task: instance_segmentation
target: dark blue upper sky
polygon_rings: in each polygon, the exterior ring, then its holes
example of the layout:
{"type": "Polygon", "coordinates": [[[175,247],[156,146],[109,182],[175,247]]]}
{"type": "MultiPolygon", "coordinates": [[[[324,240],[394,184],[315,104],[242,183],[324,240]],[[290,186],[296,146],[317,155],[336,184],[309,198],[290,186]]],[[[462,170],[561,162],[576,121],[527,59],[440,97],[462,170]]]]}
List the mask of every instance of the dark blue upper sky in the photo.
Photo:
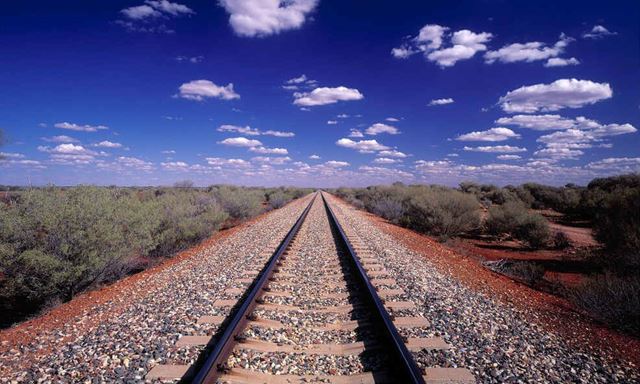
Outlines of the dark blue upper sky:
{"type": "Polygon", "coordinates": [[[640,142],[636,127],[640,126],[640,45],[638,21],[640,3],[633,1],[588,2],[580,1],[414,1],[410,2],[295,0],[282,4],[277,0],[167,1],[161,0],[93,1],[7,2],[0,18],[0,127],[8,137],[0,164],[0,184],[168,184],[188,178],[200,185],[225,182],[258,185],[365,185],[398,181],[455,184],[465,179],[502,184],[536,181],[554,184],[583,183],[594,177],[640,170],[640,142]]]}

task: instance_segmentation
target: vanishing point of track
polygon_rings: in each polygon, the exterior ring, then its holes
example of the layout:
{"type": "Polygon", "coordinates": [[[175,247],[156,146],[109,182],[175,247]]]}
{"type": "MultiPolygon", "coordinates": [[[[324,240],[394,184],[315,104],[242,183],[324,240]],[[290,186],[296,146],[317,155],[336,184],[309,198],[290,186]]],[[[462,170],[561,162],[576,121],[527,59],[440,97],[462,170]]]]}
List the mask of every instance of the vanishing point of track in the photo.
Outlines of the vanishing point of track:
{"type": "Polygon", "coordinates": [[[429,327],[428,319],[415,315],[414,302],[393,300],[403,293],[373,253],[352,233],[344,231],[325,193],[316,193],[281,243],[264,264],[245,274],[253,277],[241,279],[245,288],[231,288],[226,291],[241,298],[217,301],[214,306],[233,307],[229,316],[205,316],[201,321],[219,323],[220,327],[214,338],[200,337],[198,343],[207,344],[198,361],[191,367],[158,366],[146,379],[167,378],[177,375],[185,382],[204,383],[300,383],[305,382],[348,383],[474,383],[475,379],[468,370],[461,368],[417,367],[411,351],[450,348],[441,338],[401,337],[399,329],[429,327]],[[305,222],[312,214],[313,220],[305,222]]]}

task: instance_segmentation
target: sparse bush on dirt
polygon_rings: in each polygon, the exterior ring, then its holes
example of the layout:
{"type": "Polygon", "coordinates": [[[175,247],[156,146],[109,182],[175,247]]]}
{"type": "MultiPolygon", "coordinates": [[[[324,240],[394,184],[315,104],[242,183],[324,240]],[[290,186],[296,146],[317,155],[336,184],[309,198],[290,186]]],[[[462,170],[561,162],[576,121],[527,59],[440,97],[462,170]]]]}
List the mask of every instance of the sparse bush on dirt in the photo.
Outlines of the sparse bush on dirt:
{"type": "Polygon", "coordinates": [[[372,203],[372,212],[377,215],[382,217],[396,224],[400,222],[405,213],[405,209],[401,201],[399,201],[390,197],[385,197],[372,203]]]}
{"type": "Polygon", "coordinates": [[[568,295],[575,305],[583,309],[599,320],[636,336],[640,336],[640,276],[634,275],[623,277],[608,273],[587,278],[582,284],[570,290],[568,295]]]}
{"type": "Polygon", "coordinates": [[[487,232],[495,236],[505,235],[509,235],[528,244],[532,248],[537,249],[546,245],[550,237],[550,232],[548,224],[545,218],[538,214],[530,212],[522,203],[516,202],[509,202],[502,205],[494,206],[489,209],[489,216],[486,221],[485,225],[487,232]]]}
{"type": "Polygon", "coordinates": [[[552,243],[554,248],[560,250],[565,249],[571,247],[572,244],[570,240],[564,232],[558,231],[554,233],[552,243]]]}
{"type": "MultiPolygon", "coordinates": [[[[182,183],[176,188],[125,188],[84,186],[68,188],[48,187],[14,191],[0,205],[0,313],[7,314],[0,317],[0,326],[5,326],[49,304],[68,300],[82,290],[115,280],[134,270],[146,267],[152,260],[168,256],[205,238],[220,227],[229,216],[227,208],[235,219],[245,219],[261,212],[265,194],[263,188],[217,187],[206,190],[182,183]],[[218,199],[226,205],[223,209],[218,199]]],[[[305,194],[305,190],[288,189],[280,192],[288,199],[305,194]]]]}

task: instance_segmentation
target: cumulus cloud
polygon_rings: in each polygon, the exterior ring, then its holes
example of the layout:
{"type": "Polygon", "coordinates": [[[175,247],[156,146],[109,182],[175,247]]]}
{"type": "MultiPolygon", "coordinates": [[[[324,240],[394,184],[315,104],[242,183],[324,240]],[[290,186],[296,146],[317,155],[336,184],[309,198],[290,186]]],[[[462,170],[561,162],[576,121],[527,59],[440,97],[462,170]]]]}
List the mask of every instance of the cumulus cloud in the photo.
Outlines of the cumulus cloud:
{"type": "Polygon", "coordinates": [[[179,88],[179,97],[191,100],[201,101],[207,98],[216,98],[224,100],[240,99],[240,95],[234,91],[234,87],[232,82],[225,86],[219,86],[208,80],[194,80],[183,84],[179,88]]]}
{"type": "Polygon", "coordinates": [[[64,135],[59,135],[57,136],[47,137],[43,137],[41,138],[43,141],[57,143],[76,143],[80,141],[72,137],[64,135]]]}
{"type": "Polygon", "coordinates": [[[106,130],[109,128],[103,125],[83,125],[74,123],[64,122],[54,124],[54,127],[64,129],[83,132],[95,132],[101,130],[106,130]]]}
{"type": "Polygon", "coordinates": [[[241,126],[232,125],[228,124],[223,124],[217,128],[217,131],[222,132],[231,132],[238,133],[246,135],[260,135],[260,131],[257,129],[252,128],[248,126],[243,127],[241,126]]]}
{"type": "Polygon", "coordinates": [[[520,138],[520,135],[516,133],[510,129],[502,127],[496,127],[488,130],[482,131],[476,131],[460,135],[455,139],[461,141],[486,141],[493,142],[502,141],[514,138],[520,138]]]}
{"type": "Polygon", "coordinates": [[[614,170],[619,173],[626,172],[636,172],[640,171],[640,157],[631,158],[627,157],[622,157],[620,158],[607,158],[600,160],[588,163],[586,167],[591,169],[604,170],[614,170]]]}
{"type": "Polygon", "coordinates": [[[350,129],[350,133],[348,136],[348,137],[355,138],[360,138],[364,137],[364,135],[360,130],[356,129],[350,129]]]}
{"type": "Polygon", "coordinates": [[[382,157],[380,157],[373,160],[373,163],[380,164],[393,164],[402,162],[401,160],[390,158],[382,157]]]}
{"type": "Polygon", "coordinates": [[[229,22],[235,33],[244,37],[262,37],[279,33],[287,30],[300,28],[305,21],[308,14],[314,10],[319,0],[220,0],[220,4],[230,15],[229,22]]]}
{"type": "Polygon", "coordinates": [[[616,35],[618,33],[610,31],[605,27],[601,25],[595,25],[589,32],[585,32],[582,36],[583,38],[594,39],[599,39],[608,36],[616,35]]]}
{"type": "Polygon", "coordinates": [[[0,152],[0,160],[8,158],[13,159],[18,159],[25,158],[25,155],[20,153],[14,153],[0,152]]]}
{"type": "Polygon", "coordinates": [[[534,156],[546,158],[554,160],[574,160],[578,158],[585,153],[583,151],[562,146],[552,146],[534,152],[534,156]]]}
{"type": "Polygon", "coordinates": [[[525,152],[528,150],[525,148],[515,146],[503,145],[498,146],[485,146],[471,147],[465,146],[462,150],[475,152],[496,153],[514,153],[525,152]]]}
{"type": "Polygon", "coordinates": [[[449,27],[432,24],[424,26],[419,32],[417,36],[408,39],[399,47],[392,49],[391,54],[396,58],[401,59],[405,59],[421,51],[427,60],[434,62],[442,68],[453,66],[459,61],[471,58],[478,52],[483,51],[487,49],[485,43],[489,42],[493,36],[491,33],[482,32],[476,33],[466,29],[457,31],[452,34],[448,34],[449,27]],[[451,45],[443,49],[443,40],[449,36],[451,45]]]}
{"type": "Polygon", "coordinates": [[[251,159],[252,161],[262,163],[276,165],[281,165],[291,161],[291,158],[287,156],[281,157],[271,157],[257,156],[259,157],[254,157],[251,159]]]}
{"type": "Polygon", "coordinates": [[[340,168],[345,167],[350,165],[349,163],[344,161],[339,161],[332,160],[325,162],[323,165],[334,168],[340,168]]]}
{"type": "Polygon", "coordinates": [[[562,58],[552,58],[548,59],[546,63],[543,65],[546,67],[559,67],[575,65],[579,65],[580,63],[581,62],[574,57],[572,57],[568,59],[562,58]]]}
{"type": "Polygon", "coordinates": [[[392,134],[390,135],[395,135],[400,133],[398,129],[392,126],[386,124],[380,123],[375,123],[366,129],[365,132],[368,135],[377,135],[383,133],[392,134]]]}
{"type": "Polygon", "coordinates": [[[338,87],[322,87],[316,88],[310,92],[298,93],[300,92],[294,93],[294,105],[307,107],[324,105],[336,103],[339,101],[350,101],[363,99],[364,97],[360,91],[356,89],[340,86],[338,87]]]}
{"type": "Polygon", "coordinates": [[[167,0],[148,0],[142,5],[129,7],[121,10],[122,14],[129,19],[138,20],[163,16],[177,16],[193,14],[196,13],[187,6],[179,3],[173,3],[167,0]]]}
{"type": "Polygon", "coordinates": [[[228,145],[226,146],[247,147],[255,147],[262,146],[262,144],[259,140],[249,139],[248,139],[244,137],[235,137],[233,138],[228,138],[223,140],[219,142],[219,144],[228,145]]]}
{"type": "Polygon", "coordinates": [[[548,46],[544,43],[540,42],[516,43],[508,45],[494,51],[489,51],[485,53],[484,58],[486,63],[491,64],[497,61],[504,63],[511,63],[523,61],[530,62],[555,58],[562,54],[569,43],[575,40],[561,33],[559,40],[552,46],[548,46]]]}
{"type": "Polygon", "coordinates": [[[207,157],[206,160],[208,164],[214,167],[219,168],[226,167],[241,168],[245,168],[251,165],[249,162],[243,159],[231,158],[207,157]]]}
{"type": "Polygon", "coordinates": [[[309,156],[309,159],[313,160],[317,160],[322,158],[320,156],[316,154],[313,154],[309,156]]]}
{"type": "Polygon", "coordinates": [[[339,123],[335,120],[328,120],[327,123],[329,125],[335,125],[339,123]]]}
{"type": "Polygon", "coordinates": [[[613,93],[609,83],[599,83],[588,80],[568,79],[560,79],[548,84],[537,84],[529,86],[524,86],[509,92],[504,96],[500,98],[499,103],[504,111],[510,113],[530,113],[552,111],[556,111],[565,108],[579,108],[606,99],[611,98],[613,93]]]}
{"type": "Polygon", "coordinates": [[[384,120],[390,122],[396,122],[401,121],[397,118],[393,117],[388,117],[384,120]]]}
{"type": "Polygon", "coordinates": [[[288,154],[288,150],[285,148],[271,148],[259,146],[260,147],[250,147],[249,151],[262,154],[275,154],[284,155],[288,154]]]}
{"type": "Polygon", "coordinates": [[[383,150],[377,153],[378,156],[389,157],[400,158],[404,158],[408,157],[408,155],[400,151],[394,150],[383,150]]]}
{"type": "Polygon", "coordinates": [[[52,148],[47,146],[38,146],[37,149],[42,152],[50,153],[55,154],[64,154],[87,155],[93,156],[97,155],[97,153],[86,148],[81,145],[77,145],[72,143],[67,143],[63,144],[60,144],[52,148]]]}
{"type": "Polygon", "coordinates": [[[102,141],[93,145],[94,147],[113,148],[122,148],[123,146],[121,143],[113,142],[106,140],[104,141],[102,141]]]}
{"type": "Polygon", "coordinates": [[[502,160],[516,160],[521,159],[521,156],[517,155],[501,155],[497,156],[497,159],[502,160]]]}
{"type": "Polygon", "coordinates": [[[288,138],[296,136],[294,135],[296,134],[292,132],[282,131],[272,130],[268,130],[260,133],[263,135],[288,138]]]}
{"type": "Polygon", "coordinates": [[[146,171],[150,171],[154,169],[153,164],[142,159],[134,157],[128,157],[122,156],[117,158],[117,162],[121,165],[125,167],[132,168],[137,170],[146,171]]]}
{"type": "Polygon", "coordinates": [[[541,115],[516,115],[508,117],[503,117],[496,120],[496,123],[506,125],[514,125],[522,128],[526,128],[540,131],[551,130],[567,129],[575,127],[576,121],[572,119],[566,118],[556,114],[545,114],[541,115]]]}
{"type": "Polygon", "coordinates": [[[362,140],[356,141],[346,138],[341,138],[335,143],[338,145],[346,148],[358,150],[361,153],[372,153],[376,151],[388,150],[388,147],[379,143],[375,140],[362,140]]]}
{"type": "Polygon", "coordinates": [[[428,106],[436,106],[449,104],[454,103],[454,99],[450,98],[442,98],[438,99],[435,99],[431,100],[428,104],[428,106]]]}

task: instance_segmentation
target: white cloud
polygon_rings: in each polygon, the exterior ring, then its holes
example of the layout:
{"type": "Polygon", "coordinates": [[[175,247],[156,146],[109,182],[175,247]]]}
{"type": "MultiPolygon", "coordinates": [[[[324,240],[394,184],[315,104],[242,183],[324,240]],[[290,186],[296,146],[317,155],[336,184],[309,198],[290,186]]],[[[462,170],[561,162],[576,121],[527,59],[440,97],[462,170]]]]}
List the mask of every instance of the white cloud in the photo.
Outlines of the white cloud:
{"type": "Polygon", "coordinates": [[[102,141],[93,145],[95,147],[114,148],[120,148],[124,146],[121,143],[113,142],[105,140],[106,141],[102,141]]]}
{"type": "Polygon", "coordinates": [[[450,98],[443,98],[439,99],[435,99],[431,100],[428,104],[428,106],[436,106],[449,104],[454,103],[454,99],[450,98]]]}
{"type": "Polygon", "coordinates": [[[414,175],[408,172],[403,171],[398,169],[394,169],[382,167],[362,166],[357,169],[363,172],[370,176],[378,178],[382,178],[383,180],[387,181],[391,178],[413,179],[414,175]]]}
{"type": "Polygon", "coordinates": [[[379,143],[375,140],[364,140],[356,141],[346,138],[341,138],[335,143],[339,146],[343,147],[357,150],[361,153],[372,153],[376,151],[380,151],[389,149],[390,148],[379,143]]]}
{"type": "Polygon", "coordinates": [[[285,82],[288,84],[298,84],[306,82],[308,79],[306,75],[304,74],[301,75],[301,76],[290,79],[285,82]]]}
{"type": "Polygon", "coordinates": [[[182,84],[179,88],[179,97],[191,100],[201,101],[207,98],[216,98],[226,100],[238,99],[241,96],[235,92],[233,86],[232,82],[225,86],[219,86],[208,80],[195,80],[182,84]]]}
{"type": "Polygon", "coordinates": [[[158,11],[152,7],[148,5],[141,5],[137,6],[133,6],[121,10],[121,13],[125,16],[130,19],[137,20],[143,19],[151,17],[157,17],[161,16],[161,12],[158,11]]]}
{"type": "Polygon", "coordinates": [[[66,143],[64,144],[60,144],[52,148],[47,146],[38,146],[37,149],[42,152],[50,153],[55,154],[64,154],[87,155],[94,156],[98,154],[93,151],[86,149],[82,145],[78,145],[70,143],[66,143]]]}
{"type": "Polygon", "coordinates": [[[252,128],[249,126],[245,126],[245,127],[227,124],[224,124],[217,128],[217,131],[222,132],[232,132],[252,136],[265,135],[269,136],[284,137],[292,137],[296,135],[292,132],[286,132],[282,131],[268,130],[263,132],[256,128],[252,128]]]}
{"type": "Polygon", "coordinates": [[[507,140],[513,138],[520,138],[520,135],[516,133],[510,129],[502,127],[496,127],[488,130],[482,131],[476,131],[460,135],[455,140],[462,141],[487,141],[491,142],[502,141],[507,140]]]}
{"type": "Polygon", "coordinates": [[[589,32],[585,32],[582,36],[583,38],[598,39],[608,36],[616,35],[618,33],[616,32],[612,32],[610,31],[605,27],[601,25],[595,25],[589,32]]]}
{"type": "Polygon", "coordinates": [[[233,138],[228,138],[223,140],[219,142],[219,144],[228,145],[226,146],[247,147],[255,147],[262,146],[262,143],[260,141],[252,139],[248,139],[244,137],[235,137],[233,138]]]}
{"type": "Polygon", "coordinates": [[[450,28],[438,25],[432,24],[430,25],[426,25],[422,27],[415,39],[422,51],[423,50],[432,50],[439,49],[441,46],[444,33],[450,28]]]}
{"type": "Polygon", "coordinates": [[[319,0],[220,0],[220,5],[230,14],[229,22],[236,34],[247,37],[261,37],[279,33],[282,31],[300,28],[305,21],[308,14],[313,11],[318,3],[319,0]]]}
{"type": "Polygon", "coordinates": [[[309,159],[316,160],[321,159],[321,157],[319,155],[313,154],[309,156],[309,159]]]}
{"type": "Polygon", "coordinates": [[[402,161],[400,160],[391,158],[381,157],[373,160],[373,163],[380,164],[392,164],[399,163],[402,161]]]}
{"type": "Polygon", "coordinates": [[[288,154],[288,150],[285,148],[271,148],[265,147],[259,146],[261,147],[250,147],[249,151],[262,154],[275,154],[284,155],[288,154]]]}
{"type": "Polygon", "coordinates": [[[590,162],[586,167],[591,169],[604,170],[615,170],[619,173],[634,172],[640,171],[640,157],[631,158],[627,157],[620,158],[606,158],[598,161],[590,162]]]}
{"type": "Polygon", "coordinates": [[[173,3],[167,0],[148,0],[142,5],[129,7],[121,10],[121,13],[126,17],[133,20],[139,20],[164,16],[177,16],[193,14],[195,13],[194,11],[185,5],[177,3],[173,3]]]}
{"type": "Polygon", "coordinates": [[[174,150],[164,150],[160,152],[163,154],[174,154],[177,152],[174,150]]]}
{"type": "Polygon", "coordinates": [[[509,92],[504,96],[500,98],[499,103],[504,111],[510,113],[533,113],[541,111],[554,111],[566,108],[577,108],[606,99],[611,98],[613,93],[609,83],[597,83],[589,80],[567,79],[561,79],[549,84],[537,84],[529,86],[524,86],[509,92]]]}
{"type": "Polygon", "coordinates": [[[508,117],[503,117],[496,120],[496,123],[506,125],[514,125],[522,128],[526,128],[540,131],[551,130],[567,129],[575,127],[576,122],[572,119],[565,118],[556,114],[546,114],[542,115],[516,115],[508,117]]]}
{"type": "Polygon", "coordinates": [[[153,163],[134,157],[126,157],[122,156],[117,158],[117,162],[122,165],[126,167],[132,168],[143,171],[149,171],[153,170],[153,163]]]}
{"type": "Polygon", "coordinates": [[[396,150],[383,150],[377,153],[378,156],[390,157],[401,158],[405,158],[409,156],[404,153],[396,150]]]}
{"type": "Polygon", "coordinates": [[[497,156],[497,159],[502,160],[516,160],[521,159],[521,156],[517,155],[501,155],[497,156]]]}
{"type": "Polygon", "coordinates": [[[325,162],[323,165],[334,168],[340,168],[345,167],[350,165],[349,163],[344,161],[339,161],[332,160],[325,162]]]}
{"type": "Polygon", "coordinates": [[[518,43],[507,45],[495,51],[488,51],[484,56],[486,63],[491,64],[497,61],[504,63],[511,63],[523,61],[530,62],[555,58],[563,53],[566,47],[573,39],[561,33],[559,40],[552,46],[548,46],[544,43],[540,42],[518,43]]]}
{"type": "Polygon", "coordinates": [[[20,153],[14,153],[0,152],[0,160],[8,158],[13,159],[20,159],[25,158],[25,155],[20,153]]]}
{"type": "Polygon", "coordinates": [[[388,117],[384,120],[390,122],[396,122],[401,121],[397,118],[393,117],[388,117]]]}
{"type": "Polygon", "coordinates": [[[348,137],[355,138],[360,138],[364,137],[364,135],[360,130],[356,129],[350,129],[350,133],[348,136],[348,137]]]}
{"type": "Polygon", "coordinates": [[[99,130],[107,130],[109,127],[102,125],[83,125],[72,123],[64,122],[54,124],[54,127],[62,129],[85,132],[95,132],[99,130]]]}
{"type": "Polygon", "coordinates": [[[335,120],[328,120],[327,123],[329,125],[335,125],[339,123],[335,120]]]}
{"type": "Polygon", "coordinates": [[[368,135],[377,135],[383,133],[392,134],[390,135],[395,135],[400,133],[398,129],[392,126],[385,124],[379,123],[375,123],[366,129],[365,132],[368,135]]]}
{"type": "Polygon", "coordinates": [[[549,147],[534,152],[534,156],[546,158],[554,160],[564,160],[577,159],[585,153],[580,150],[559,146],[555,146],[549,147]]]}
{"type": "Polygon", "coordinates": [[[548,59],[546,63],[543,65],[546,67],[560,67],[574,65],[579,65],[580,63],[581,62],[574,57],[572,57],[568,59],[562,58],[552,58],[548,59]]]}
{"type": "Polygon", "coordinates": [[[254,157],[251,159],[252,161],[262,163],[276,165],[281,165],[291,161],[291,158],[287,156],[283,157],[271,157],[257,156],[259,157],[254,157]]]}
{"type": "Polygon", "coordinates": [[[335,117],[342,119],[348,118],[351,117],[347,114],[340,114],[335,117]]]}
{"type": "Polygon", "coordinates": [[[483,51],[487,49],[485,43],[489,42],[493,36],[491,33],[482,32],[480,33],[475,33],[469,30],[461,30],[453,33],[451,40],[452,46],[432,51],[426,50],[425,55],[428,60],[436,62],[442,68],[453,66],[459,61],[469,59],[474,56],[477,52],[483,51]]]}
{"type": "Polygon", "coordinates": [[[526,152],[528,149],[519,147],[516,146],[503,145],[499,146],[487,146],[471,147],[465,146],[463,149],[466,151],[478,152],[493,153],[511,153],[526,152]]]}
{"type": "Polygon", "coordinates": [[[360,100],[365,97],[356,89],[340,86],[338,87],[325,87],[315,88],[312,92],[298,93],[294,93],[294,104],[300,106],[315,106],[331,104],[341,101],[347,101],[360,100]]]}
{"type": "Polygon", "coordinates": [[[178,162],[162,162],[161,165],[163,169],[170,171],[186,171],[190,169],[190,165],[186,163],[181,161],[176,161],[178,162]]]}
{"type": "Polygon", "coordinates": [[[72,137],[64,135],[57,135],[59,136],[47,137],[43,137],[41,138],[42,140],[47,142],[62,143],[76,143],[80,141],[72,137]]]}
{"type": "Polygon", "coordinates": [[[279,137],[285,137],[287,138],[296,136],[294,135],[296,134],[292,132],[280,131],[272,130],[268,130],[261,133],[263,135],[279,137]]]}
{"type": "Polygon", "coordinates": [[[223,124],[217,128],[217,131],[222,132],[233,132],[248,135],[260,135],[260,131],[257,129],[252,128],[249,126],[241,127],[243,126],[238,126],[227,124],[223,124]]]}
{"type": "Polygon", "coordinates": [[[418,51],[406,45],[404,45],[396,48],[392,48],[391,53],[393,57],[400,59],[405,59],[418,52],[418,51]]]}
{"type": "Polygon", "coordinates": [[[232,159],[213,157],[207,157],[206,160],[209,165],[220,168],[221,167],[245,168],[251,165],[249,162],[243,159],[239,159],[231,158],[232,159]]]}

